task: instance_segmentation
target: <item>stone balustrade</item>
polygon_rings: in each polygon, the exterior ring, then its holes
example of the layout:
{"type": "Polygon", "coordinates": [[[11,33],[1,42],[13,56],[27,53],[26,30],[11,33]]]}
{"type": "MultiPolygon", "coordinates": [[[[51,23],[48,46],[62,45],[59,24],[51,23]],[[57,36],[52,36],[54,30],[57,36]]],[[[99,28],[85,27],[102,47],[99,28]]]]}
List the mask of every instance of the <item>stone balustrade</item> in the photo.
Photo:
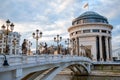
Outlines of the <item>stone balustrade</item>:
{"type": "MultiPolygon", "coordinates": [[[[79,56],[64,55],[35,55],[29,56],[15,55],[6,55],[7,60],[9,64],[9,66],[19,65],[23,64],[36,63],[44,64],[55,63],[64,62],[75,61],[79,60],[78,61],[80,60],[85,61],[87,60],[88,61],[92,61],[90,59],[85,57],[79,56]]],[[[3,65],[4,60],[4,56],[0,55],[0,67],[4,66],[3,65]]]]}

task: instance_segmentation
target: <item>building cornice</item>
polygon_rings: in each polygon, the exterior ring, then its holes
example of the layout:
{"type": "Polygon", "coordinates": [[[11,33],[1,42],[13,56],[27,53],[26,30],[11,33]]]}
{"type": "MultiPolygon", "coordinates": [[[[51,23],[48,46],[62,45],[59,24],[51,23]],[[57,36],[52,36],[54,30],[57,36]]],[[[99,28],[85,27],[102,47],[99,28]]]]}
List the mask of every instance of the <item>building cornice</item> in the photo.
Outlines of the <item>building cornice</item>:
{"type": "Polygon", "coordinates": [[[101,23],[83,23],[85,24],[80,24],[74,25],[68,28],[68,32],[70,32],[70,30],[74,28],[86,26],[86,27],[89,26],[96,26],[94,25],[99,26],[106,26],[110,28],[111,29],[113,29],[113,26],[109,24],[101,23]]]}

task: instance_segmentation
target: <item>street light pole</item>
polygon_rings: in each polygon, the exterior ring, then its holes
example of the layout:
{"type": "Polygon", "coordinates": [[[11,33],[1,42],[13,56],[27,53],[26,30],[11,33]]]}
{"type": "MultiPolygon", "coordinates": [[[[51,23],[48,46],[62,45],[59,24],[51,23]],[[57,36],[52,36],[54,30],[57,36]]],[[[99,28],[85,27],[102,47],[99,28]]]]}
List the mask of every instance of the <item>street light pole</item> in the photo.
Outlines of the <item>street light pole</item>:
{"type": "Polygon", "coordinates": [[[38,42],[39,38],[43,37],[42,36],[42,32],[37,29],[36,31],[37,32],[32,34],[34,39],[36,39],[36,54],[38,54],[38,42]]]}
{"type": "Polygon", "coordinates": [[[4,32],[4,33],[6,37],[6,45],[5,54],[8,54],[9,50],[8,39],[9,33],[13,31],[14,29],[14,24],[9,21],[9,18],[6,22],[6,26],[3,24],[1,27],[4,32]],[[9,28],[10,26],[10,30],[9,28]],[[7,28],[6,29],[6,27],[7,27],[7,28]]]}
{"type": "Polygon", "coordinates": [[[58,34],[57,37],[54,37],[54,40],[57,44],[57,52],[59,55],[59,49],[58,51],[59,47],[58,46],[60,41],[62,41],[62,36],[61,38],[58,34]]]}
{"type": "Polygon", "coordinates": [[[67,46],[68,53],[69,53],[69,49],[70,39],[68,37],[66,41],[65,39],[65,43],[67,46]]]}
{"type": "Polygon", "coordinates": [[[29,40],[28,45],[29,49],[28,53],[30,54],[27,55],[30,55],[31,50],[30,46],[31,48],[32,44],[29,40]]]}

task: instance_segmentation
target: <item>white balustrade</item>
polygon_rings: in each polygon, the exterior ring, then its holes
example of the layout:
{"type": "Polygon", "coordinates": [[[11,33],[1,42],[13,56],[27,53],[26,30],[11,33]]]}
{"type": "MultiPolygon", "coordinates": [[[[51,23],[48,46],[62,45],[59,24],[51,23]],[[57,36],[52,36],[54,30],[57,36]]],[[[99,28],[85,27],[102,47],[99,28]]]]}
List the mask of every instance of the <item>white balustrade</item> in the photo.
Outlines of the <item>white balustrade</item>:
{"type": "MultiPolygon", "coordinates": [[[[58,63],[63,62],[78,61],[92,61],[88,58],[80,56],[66,55],[47,55],[43,54],[45,55],[38,55],[26,56],[18,55],[20,56],[16,55],[8,56],[7,54],[6,58],[7,56],[7,60],[10,66],[18,65],[23,64],[30,64],[34,63],[43,65],[43,64],[58,63]]],[[[4,58],[1,54],[0,57],[0,67],[4,66],[2,65],[4,61],[4,58]]]]}
{"type": "Polygon", "coordinates": [[[4,57],[2,56],[0,56],[0,67],[1,67],[4,61],[4,57]]]}

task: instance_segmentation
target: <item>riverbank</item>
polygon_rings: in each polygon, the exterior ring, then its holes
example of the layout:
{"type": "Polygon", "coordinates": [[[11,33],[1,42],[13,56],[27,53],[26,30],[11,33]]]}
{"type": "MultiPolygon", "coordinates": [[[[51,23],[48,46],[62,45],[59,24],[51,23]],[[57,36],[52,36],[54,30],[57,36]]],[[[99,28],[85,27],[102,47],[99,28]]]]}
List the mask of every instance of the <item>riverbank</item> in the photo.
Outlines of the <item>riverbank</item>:
{"type": "MultiPolygon", "coordinates": [[[[53,80],[120,80],[120,71],[115,71],[101,70],[92,70],[90,75],[85,75],[87,76],[83,75],[85,76],[81,75],[71,75],[72,71],[68,70],[70,69],[66,69],[62,71],[58,74],[57,74],[53,80]]],[[[40,80],[41,76],[40,76],[35,79],[36,80],[40,80]]]]}
{"type": "MultiPolygon", "coordinates": [[[[90,76],[116,76],[120,77],[120,71],[118,70],[113,70],[115,71],[111,70],[92,70],[90,74],[90,76]]],[[[59,74],[66,75],[71,75],[72,71],[71,71],[67,69],[62,71],[58,74],[61,75],[59,74]]]]}
{"type": "Polygon", "coordinates": [[[104,70],[93,70],[90,75],[93,76],[120,76],[120,71],[116,71],[104,70]]]}

